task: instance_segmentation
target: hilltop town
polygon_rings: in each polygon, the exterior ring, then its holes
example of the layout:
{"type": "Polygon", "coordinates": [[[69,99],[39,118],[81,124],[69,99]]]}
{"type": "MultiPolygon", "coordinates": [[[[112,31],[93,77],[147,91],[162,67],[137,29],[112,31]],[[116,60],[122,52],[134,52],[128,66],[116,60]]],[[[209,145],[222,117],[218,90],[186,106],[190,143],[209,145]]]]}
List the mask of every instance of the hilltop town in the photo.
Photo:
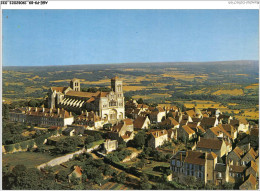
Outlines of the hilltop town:
{"type": "Polygon", "coordinates": [[[110,88],[81,90],[81,80],[74,78],[64,87],[57,86],[49,87],[46,101],[41,103],[30,101],[26,104],[15,105],[3,104],[3,189],[96,189],[109,190],[142,189],[146,190],[154,189],[259,189],[259,128],[257,123],[225,114],[220,108],[212,107],[201,109],[194,107],[188,108],[180,104],[164,103],[146,103],[145,98],[125,98],[123,88],[124,84],[123,80],[117,77],[112,77],[110,88]]]}

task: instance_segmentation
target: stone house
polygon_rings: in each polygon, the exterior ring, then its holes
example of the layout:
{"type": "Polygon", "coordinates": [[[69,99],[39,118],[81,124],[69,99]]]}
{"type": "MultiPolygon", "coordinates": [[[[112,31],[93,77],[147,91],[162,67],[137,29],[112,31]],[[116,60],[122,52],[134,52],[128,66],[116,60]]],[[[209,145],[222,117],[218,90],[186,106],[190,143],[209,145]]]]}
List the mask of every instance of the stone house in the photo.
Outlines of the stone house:
{"type": "Polygon", "coordinates": [[[255,152],[253,148],[251,148],[242,158],[241,160],[241,164],[246,165],[251,161],[255,161],[256,157],[258,156],[256,152],[255,152]]]}
{"type": "Polygon", "coordinates": [[[156,108],[150,112],[149,116],[150,118],[151,123],[157,123],[162,122],[162,119],[166,117],[166,113],[162,107],[158,107],[156,108]]]}
{"type": "Polygon", "coordinates": [[[199,133],[204,134],[206,131],[200,126],[200,122],[188,122],[187,125],[188,126],[194,131],[198,134],[199,133]]]}
{"type": "Polygon", "coordinates": [[[215,108],[208,108],[203,110],[206,110],[210,117],[214,117],[218,118],[219,116],[220,114],[221,116],[221,111],[219,109],[215,108]]]}
{"type": "Polygon", "coordinates": [[[256,163],[257,162],[251,161],[249,166],[246,170],[245,175],[247,176],[251,174],[252,175],[256,178],[258,178],[259,171],[256,163]]]}
{"type": "Polygon", "coordinates": [[[211,139],[207,139],[198,137],[198,141],[197,145],[196,150],[204,152],[213,152],[218,155],[217,156],[221,157],[227,154],[228,153],[226,143],[225,144],[224,140],[211,139]]]}
{"type": "Polygon", "coordinates": [[[25,122],[33,124],[37,126],[58,126],[63,127],[67,125],[71,125],[74,121],[74,118],[71,113],[63,109],[50,109],[42,107],[25,107],[27,108],[22,108],[9,111],[10,121],[25,122]]]}
{"type": "Polygon", "coordinates": [[[178,130],[174,128],[169,129],[167,130],[168,134],[168,139],[169,141],[173,139],[177,140],[178,130]]]}
{"type": "Polygon", "coordinates": [[[148,129],[150,124],[150,120],[149,120],[148,116],[144,117],[143,116],[139,116],[134,120],[133,125],[134,123],[134,130],[148,129]]]}
{"type": "Polygon", "coordinates": [[[183,139],[183,137],[184,137],[189,140],[193,139],[194,137],[195,139],[195,135],[196,135],[194,130],[192,130],[189,126],[185,125],[181,126],[178,130],[178,139],[183,139]]]}
{"type": "Polygon", "coordinates": [[[101,145],[102,149],[103,150],[105,154],[107,154],[117,149],[118,147],[118,142],[119,141],[115,140],[106,139],[104,143],[101,145]]]}
{"type": "Polygon", "coordinates": [[[244,174],[246,167],[246,166],[230,165],[229,170],[229,182],[234,183],[238,183],[238,184],[243,182],[244,180],[244,174]]]}
{"type": "Polygon", "coordinates": [[[234,120],[230,120],[230,125],[231,125],[236,128],[238,132],[243,132],[245,133],[249,131],[249,124],[247,120],[243,119],[238,119],[240,120],[236,119],[232,119],[234,120]]]}
{"type": "Polygon", "coordinates": [[[219,126],[221,126],[231,137],[231,138],[233,142],[237,137],[238,132],[237,129],[230,124],[219,124],[219,126]]]}
{"type": "Polygon", "coordinates": [[[180,175],[189,176],[193,176],[201,180],[206,184],[208,182],[213,182],[214,180],[214,170],[217,163],[217,156],[216,154],[212,152],[208,153],[207,152],[191,151],[178,151],[171,159],[170,169],[171,169],[173,173],[173,177],[180,176],[180,175]]]}
{"type": "Polygon", "coordinates": [[[172,128],[179,128],[179,124],[174,118],[170,117],[169,117],[160,123],[163,125],[166,125],[171,127],[172,128]]]}
{"type": "Polygon", "coordinates": [[[140,109],[140,111],[147,111],[149,107],[148,105],[144,104],[138,104],[137,107],[137,109],[140,109]]]}
{"type": "Polygon", "coordinates": [[[218,118],[219,123],[224,124],[229,124],[230,122],[231,119],[232,121],[233,117],[228,115],[220,114],[218,118]]]}
{"type": "Polygon", "coordinates": [[[227,157],[227,161],[234,163],[232,164],[240,165],[241,163],[241,159],[244,154],[243,149],[242,151],[239,147],[235,147],[235,149],[234,149],[229,153],[227,157]]]}
{"type": "Polygon", "coordinates": [[[112,130],[108,132],[108,138],[110,139],[119,141],[120,137],[121,138],[126,142],[133,139],[134,137],[134,132],[133,121],[131,119],[127,118],[115,125],[110,129],[112,130]]]}
{"type": "Polygon", "coordinates": [[[246,181],[241,185],[240,185],[239,189],[242,190],[256,190],[257,180],[253,175],[249,175],[246,181]]]}
{"type": "Polygon", "coordinates": [[[102,129],[103,125],[106,122],[102,120],[101,119],[97,114],[96,115],[93,111],[89,112],[86,112],[88,111],[84,112],[82,110],[82,114],[80,115],[76,118],[74,123],[79,125],[83,125],[89,127],[87,128],[96,129],[94,130],[98,129],[102,129]]]}
{"type": "Polygon", "coordinates": [[[228,165],[221,163],[217,163],[214,170],[214,184],[219,185],[221,185],[225,183],[229,182],[229,165],[228,165]]]}
{"type": "Polygon", "coordinates": [[[222,124],[217,125],[219,126],[212,127],[206,130],[205,136],[203,137],[207,138],[214,139],[224,140],[230,142],[232,139],[231,135],[222,127],[222,124]]]}
{"type": "Polygon", "coordinates": [[[149,132],[150,136],[148,142],[148,146],[154,148],[156,148],[162,145],[166,142],[168,141],[168,132],[165,130],[154,130],[149,132]]]}
{"type": "Polygon", "coordinates": [[[203,127],[202,128],[206,130],[212,127],[214,127],[218,125],[218,121],[216,117],[203,117],[202,121],[201,119],[201,124],[199,124],[203,127]]]}

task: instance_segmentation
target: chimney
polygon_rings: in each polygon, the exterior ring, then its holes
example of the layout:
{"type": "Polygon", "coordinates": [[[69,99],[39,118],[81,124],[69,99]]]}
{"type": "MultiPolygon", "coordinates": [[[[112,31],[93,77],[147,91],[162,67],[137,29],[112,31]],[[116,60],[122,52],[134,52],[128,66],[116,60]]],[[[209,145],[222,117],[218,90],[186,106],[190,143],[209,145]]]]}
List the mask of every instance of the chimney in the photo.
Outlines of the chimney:
{"type": "Polygon", "coordinates": [[[72,116],[72,112],[69,112],[69,116],[71,117],[72,116]]]}
{"type": "Polygon", "coordinates": [[[35,112],[37,112],[38,108],[36,106],[35,108],[35,112]]]}
{"type": "Polygon", "coordinates": [[[59,115],[60,111],[60,108],[57,108],[57,112],[59,115]]]}
{"type": "Polygon", "coordinates": [[[81,110],[81,114],[83,114],[83,110],[81,110]]]}
{"type": "Polygon", "coordinates": [[[45,108],[43,106],[42,108],[42,112],[44,113],[45,112],[45,108]]]}

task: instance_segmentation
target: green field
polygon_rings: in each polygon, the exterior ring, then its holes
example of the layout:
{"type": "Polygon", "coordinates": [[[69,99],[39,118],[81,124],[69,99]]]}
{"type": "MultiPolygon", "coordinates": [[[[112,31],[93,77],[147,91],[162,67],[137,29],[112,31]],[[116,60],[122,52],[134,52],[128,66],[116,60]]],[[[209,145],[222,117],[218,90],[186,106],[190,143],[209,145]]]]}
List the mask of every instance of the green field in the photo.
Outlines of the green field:
{"type": "Polygon", "coordinates": [[[17,152],[19,153],[7,154],[3,154],[2,157],[2,165],[4,166],[9,163],[12,166],[19,165],[17,164],[22,164],[29,168],[30,167],[34,167],[41,164],[45,162],[47,162],[56,157],[52,156],[51,156],[47,154],[38,153],[30,152],[17,152]]]}

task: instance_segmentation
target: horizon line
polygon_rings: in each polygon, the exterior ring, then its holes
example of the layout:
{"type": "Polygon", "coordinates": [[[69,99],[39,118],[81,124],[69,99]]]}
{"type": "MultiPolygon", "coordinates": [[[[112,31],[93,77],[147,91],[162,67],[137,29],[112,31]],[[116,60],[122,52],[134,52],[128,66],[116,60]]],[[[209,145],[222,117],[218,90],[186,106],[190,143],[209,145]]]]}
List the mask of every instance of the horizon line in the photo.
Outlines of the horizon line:
{"type": "Polygon", "coordinates": [[[53,67],[58,66],[56,67],[63,66],[76,66],[93,65],[116,65],[133,64],[148,64],[165,63],[205,63],[222,62],[227,62],[244,61],[255,61],[259,62],[259,58],[258,60],[253,60],[247,59],[249,60],[230,60],[212,61],[174,61],[152,62],[133,62],[115,63],[102,63],[84,64],[66,65],[7,65],[9,66],[2,65],[2,67],[53,67]]]}

